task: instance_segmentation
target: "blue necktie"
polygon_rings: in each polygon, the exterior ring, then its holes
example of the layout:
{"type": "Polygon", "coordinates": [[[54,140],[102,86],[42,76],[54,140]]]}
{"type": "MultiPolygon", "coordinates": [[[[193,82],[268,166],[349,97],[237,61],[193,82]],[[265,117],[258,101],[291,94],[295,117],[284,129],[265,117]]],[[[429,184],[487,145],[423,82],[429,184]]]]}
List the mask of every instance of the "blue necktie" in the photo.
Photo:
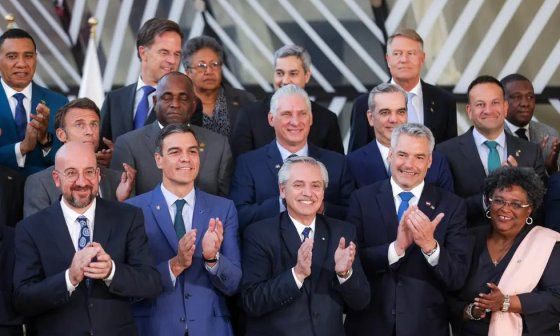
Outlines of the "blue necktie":
{"type": "Polygon", "coordinates": [[[140,128],[144,126],[149,111],[149,107],[148,96],[156,90],[151,86],[146,85],[142,87],[143,95],[139,103],[135,114],[134,121],[134,129],[140,128]]]}
{"type": "Polygon", "coordinates": [[[409,202],[412,197],[414,197],[414,194],[410,192],[403,192],[399,193],[399,196],[402,200],[397,212],[398,222],[400,223],[402,217],[404,213],[408,208],[409,206],[409,202]]]}
{"type": "Polygon", "coordinates": [[[77,218],[77,220],[80,225],[80,233],[78,241],[78,250],[82,250],[84,248],[90,243],[91,239],[91,233],[89,228],[87,224],[88,224],[88,220],[85,216],[81,216],[77,218]]]}
{"type": "Polygon", "coordinates": [[[311,228],[309,227],[307,227],[303,229],[302,233],[303,237],[303,241],[305,241],[308,237],[309,239],[309,235],[311,231],[311,228]]]}
{"type": "Polygon", "coordinates": [[[27,117],[25,109],[23,104],[23,100],[25,97],[25,95],[21,93],[17,93],[12,96],[17,99],[17,104],[15,108],[15,116],[16,130],[18,138],[18,141],[22,141],[25,137],[26,128],[27,124],[27,117]]]}
{"type": "Polygon", "coordinates": [[[182,213],[183,208],[186,203],[187,202],[183,199],[177,199],[175,202],[176,208],[176,212],[174,222],[174,228],[177,235],[178,239],[181,239],[186,232],[183,218],[182,213]]]}
{"type": "Polygon", "coordinates": [[[497,145],[499,144],[495,141],[490,141],[488,140],[483,143],[489,148],[488,162],[487,163],[488,172],[489,174],[495,170],[500,167],[501,164],[499,155],[497,149],[497,145]]]}

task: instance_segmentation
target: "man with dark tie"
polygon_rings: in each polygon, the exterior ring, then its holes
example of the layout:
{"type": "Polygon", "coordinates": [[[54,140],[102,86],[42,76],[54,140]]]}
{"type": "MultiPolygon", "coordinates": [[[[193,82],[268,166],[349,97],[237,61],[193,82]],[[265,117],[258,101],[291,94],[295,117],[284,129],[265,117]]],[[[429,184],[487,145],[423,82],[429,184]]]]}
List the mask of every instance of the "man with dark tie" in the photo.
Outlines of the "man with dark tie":
{"type": "Polygon", "coordinates": [[[248,316],[246,335],[335,336],[344,335],[343,314],[345,309],[359,310],[365,307],[370,299],[370,291],[357,254],[355,229],[351,224],[324,216],[319,214],[326,188],[329,183],[329,175],[325,166],[311,157],[298,156],[287,159],[278,173],[278,181],[280,193],[287,210],[270,218],[255,223],[246,228],[244,236],[242,298],[243,307],[248,316]]]}
{"type": "Polygon", "coordinates": [[[311,105],[307,93],[297,85],[291,84],[279,88],[271,98],[268,116],[268,123],[274,130],[275,138],[268,144],[260,148],[241,155],[237,159],[230,193],[230,197],[236,205],[239,215],[239,220],[241,231],[252,222],[271,217],[285,210],[279,194],[277,175],[282,164],[290,155],[309,156],[323,163],[329,171],[330,183],[326,190],[323,206],[319,208],[320,212],[332,217],[340,219],[345,218],[349,197],[354,188],[354,183],[347,167],[346,159],[342,154],[317,147],[309,142],[311,126],[314,122],[315,118],[311,111],[311,105]]]}
{"type": "Polygon", "coordinates": [[[26,317],[27,331],[29,335],[135,335],[136,331],[130,304],[131,299],[155,297],[161,290],[161,282],[157,271],[152,263],[141,210],[126,204],[107,201],[96,197],[99,186],[99,173],[94,152],[91,146],[78,142],[69,142],[61,147],[57,153],[52,176],[63,195],[60,201],[20,222],[16,227],[15,244],[14,296],[17,310],[26,317]]]}
{"type": "MultiPolygon", "coordinates": [[[[57,139],[62,143],[77,141],[91,146],[93,151],[99,146],[99,135],[100,113],[96,104],[88,98],[77,98],[60,108],[54,117],[57,139]]],[[[61,191],[57,188],[51,174],[56,167],[52,166],[28,177],[25,183],[24,212],[25,217],[37,212],[60,200],[61,191]]],[[[127,164],[123,164],[123,172],[107,168],[100,165],[98,156],[98,165],[100,169],[99,196],[105,199],[123,201],[130,197],[135,181],[136,171],[127,164]]]]}
{"type": "MultiPolygon", "coordinates": [[[[367,145],[347,155],[349,169],[356,183],[357,188],[382,180],[389,178],[390,174],[388,156],[390,149],[391,134],[394,128],[407,122],[407,96],[405,91],[394,83],[382,83],[371,90],[368,100],[369,107],[367,114],[368,121],[375,134],[375,138],[367,145]]],[[[453,193],[453,180],[446,158],[435,150],[432,156],[432,162],[426,175],[426,181],[453,193]]]]}
{"type": "Polygon", "coordinates": [[[467,275],[469,243],[466,234],[466,206],[463,200],[453,194],[423,181],[432,160],[432,153],[435,141],[431,132],[427,127],[419,124],[403,124],[393,130],[389,158],[391,177],[359,189],[353,194],[348,212],[348,221],[356,225],[359,250],[363,267],[371,287],[372,299],[368,307],[362,311],[349,311],[345,322],[347,335],[442,335],[449,335],[445,296],[447,291],[460,289],[467,275]]]}
{"type": "Polygon", "coordinates": [[[501,82],[504,88],[506,99],[508,103],[508,108],[505,127],[506,132],[539,145],[543,153],[543,157],[547,173],[551,175],[558,171],[558,157],[560,149],[560,135],[556,129],[544,123],[538,121],[532,120],[536,104],[536,98],[533,86],[530,80],[519,74],[510,74],[502,79],[501,82]]]}
{"type": "Polygon", "coordinates": [[[154,156],[157,166],[163,173],[163,181],[151,191],[131,199],[127,202],[142,209],[146,219],[145,226],[149,244],[160,274],[164,290],[156,299],[137,303],[133,309],[140,335],[153,336],[181,335],[198,336],[226,336],[233,335],[225,297],[235,293],[241,280],[241,274],[237,214],[232,201],[208,194],[195,187],[195,179],[201,168],[200,145],[192,128],[184,124],[168,124],[159,134],[154,156]]]}
{"type": "Polygon", "coordinates": [[[156,119],[153,111],[153,98],[157,83],[162,76],[173,71],[177,71],[180,65],[183,34],[181,29],[176,22],[161,18],[152,18],[144,23],[138,33],[136,42],[137,54],[140,61],[140,75],[137,82],[107,93],[101,111],[102,118],[101,137],[111,141],[104,141],[110,149],[119,136],[133,130],[141,128],[145,125],[152,123],[156,119]]]}
{"type": "MultiPolygon", "coordinates": [[[[421,78],[421,74],[425,59],[424,45],[422,37],[414,30],[407,28],[399,28],[387,39],[387,48],[386,59],[391,77],[391,83],[398,85],[406,91],[408,97],[407,101],[408,121],[425,125],[431,130],[438,144],[457,135],[457,126],[456,103],[452,94],[442,89],[424,82],[421,78]]],[[[374,135],[369,127],[366,114],[368,107],[368,94],[361,94],[355,101],[352,109],[351,120],[351,132],[348,151],[351,152],[364,146],[372,140],[374,135]]]]}
{"type": "Polygon", "coordinates": [[[486,225],[485,207],[482,194],[485,177],[491,172],[502,165],[508,165],[524,167],[532,167],[541,178],[546,182],[546,175],[540,148],[536,144],[523,140],[504,131],[504,122],[508,109],[508,104],[502,84],[494,77],[483,75],[472,81],[468,88],[468,103],[466,107],[467,114],[473,125],[466,133],[453,139],[448,140],[438,145],[437,149],[447,157],[453,175],[455,193],[467,200],[468,220],[469,226],[486,225]]]}
{"type": "Polygon", "coordinates": [[[52,165],[56,147],[53,151],[54,134],[52,113],[68,102],[66,97],[38,85],[32,81],[35,73],[37,60],[36,44],[32,37],[26,31],[19,29],[10,29],[0,36],[0,149],[0,165],[4,165],[28,175],[52,165]]]}

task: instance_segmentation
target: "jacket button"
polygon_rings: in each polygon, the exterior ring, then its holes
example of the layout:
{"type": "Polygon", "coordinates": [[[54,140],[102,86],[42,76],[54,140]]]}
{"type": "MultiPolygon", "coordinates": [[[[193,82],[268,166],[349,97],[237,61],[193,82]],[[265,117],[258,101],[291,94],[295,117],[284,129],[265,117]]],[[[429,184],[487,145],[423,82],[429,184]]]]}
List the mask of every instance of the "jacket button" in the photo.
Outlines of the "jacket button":
{"type": "Polygon", "coordinates": [[[185,322],[185,318],[183,317],[182,317],[178,320],[181,322],[185,322]]]}

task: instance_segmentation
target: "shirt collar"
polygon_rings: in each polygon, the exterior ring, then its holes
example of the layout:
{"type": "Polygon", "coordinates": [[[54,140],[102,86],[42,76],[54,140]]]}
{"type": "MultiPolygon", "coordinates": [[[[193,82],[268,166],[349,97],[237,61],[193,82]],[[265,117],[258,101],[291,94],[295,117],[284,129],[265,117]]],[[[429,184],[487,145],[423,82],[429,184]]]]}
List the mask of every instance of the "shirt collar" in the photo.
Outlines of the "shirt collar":
{"type": "Polygon", "coordinates": [[[307,227],[311,228],[312,232],[315,233],[316,220],[316,216],[313,220],[309,226],[307,226],[298,221],[291,216],[288,214],[294,225],[299,235],[301,236],[303,230],[307,227]]]}
{"type": "MultiPolygon", "coordinates": [[[[394,177],[390,177],[390,182],[392,189],[393,194],[393,198],[395,198],[399,197],[399,201],[400,200],[399,193],[406,191],[400,187],[394,180],[394,177]]],[[[409,192],[411,192],[418,201],[422,193],[425,183],[423,180],[420,184],[410,190],[409,192]]]]}
{"type": "Polygon", "coordinates": [[[507,126],[512,133],[515,133],[519,128],[523,128],[526,129],[526,134],[528,134],[530,126],[530,123],[527,124],[527,125],[520,127],[517,126],[513,124],[506,119],[505,121],[507,126]]]}
{"type": "Polygon", "coordinates": [[[0,78],[0,81],[4,90],[6,94],[6,97],[11,97],[15,94],[19,92],[23,94],[24,94],[27,99],[31,99],[32,93],[32,82],[29,83],[23,90],[19,91],[17,91],[8,85],[3,79],[4,78],[0,78]]]}
{"type": "MultiPolygon", "coordinates": [[[[419,80],[417,84],[409,91],[406,92],[409,93],[413,93],[417,96],[421,98],[422,97],[422,93],[421,80],[419,80]]],[[[400,85],[394,81],[394,77],[393,79],[392,77],[390,83],[393,84],[398,85],[400,88],[400,85]]]]}
{"type": "MultiPolygon", "coordinates": [[[[137,84],[136,92],[140,91],[145,86],[151,86],[151,85],[146,84],[142,79],[141,75],[140,74],[137,84]]],[[[153,86],[152,86],[155,89],[157,87],[153,86]]]]}
{"type": "Polygon", "coordinates": [[[295,153],[293,153],[284,148],[277,140],[276,144],[280,152],[281,157],[284,162],[290,155],[295,154],[298,156],[308,156],[308,144],[306,143],[303,148],[298,151],[295,153]]]}
{"type": "Polygon", "coordinates": [[[170,191],[164,187],[163,182],[161,185],[161,190],[165,200],[168,208],[170,208],[174,204],[176,200],[180,199],[184,199],[187,203],[187,204],[193,208],[194,208],[195,196],[195,188],[192,189],[187,195],[182,198],[180,198],[175,195],[170,191]]]}
{"type": "Polygon", "coordinates": [[[70,208],[65,202],[64,197],[61,197],[60,203],[63,215],[65,219],[66,223],[74,223],[78,217],[83,216],[87,217],[89,225],[93,225],[95,217],[96,201],[95,197],[93,201],[88,209],[82,214],[79,213],[70,208]]]}
{"type": "Polygon", "coordinates": [[[382,144],[376,139],[376,141],[375,139],[378,148],[384,161],[386,161],[390,150],[390,148],[382,144]]]}
{"type": "MultiPolygon", "coordinates": [[[[491,139],[488,139],[483,135],[475,128],[473,128],[473,136],[477,147],[481,146],[485,146],[484,143],[486,141],[491,139]]],[[[492,141],[496,141],[501,148],[505,148],[505,133],[503,129],[502,130],[499,136],[494,140],[492,141]]]]}

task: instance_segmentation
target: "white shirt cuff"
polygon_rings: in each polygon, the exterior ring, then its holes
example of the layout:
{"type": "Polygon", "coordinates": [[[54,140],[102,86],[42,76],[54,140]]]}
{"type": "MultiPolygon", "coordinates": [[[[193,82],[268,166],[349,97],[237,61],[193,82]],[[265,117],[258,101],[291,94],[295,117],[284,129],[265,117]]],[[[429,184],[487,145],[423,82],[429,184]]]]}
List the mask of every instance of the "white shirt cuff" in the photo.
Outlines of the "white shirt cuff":
{"type": "Polygon", "coordinates": [[[71,294],[72,296],[73,291],[75,291],[77,287],[72,284],[69,278],[69,270],[68,268],[65,272],[65,279],[67,290],[70,296],[71,294]]]}
{"type": "Polygon", "coordinates": [[[106,279],[104,279],[105,284],[109,287],[113,279],[115,272],[116,267],[114,262],[115,261],[111,260],[112,265],[112,269],[109,275],[106,279]]]}
{"type": "Polygon", "coordinates": [[[337,273],[337,278],[339,282],[340,286],[341,285],[348,280],[349,280],[353,273],[353,269],[351,268],[349,272],[349,275],[345,278],[339,277],[337,273]]]}
{"type": "Polygon", "coordinates": [[[396,240],[389,245],[388,252],[388,259],[389,265],[391,265],[397,262],[402,258],[404,257],[406,253],[403,250],[403,254],[400,256],[397,254],[396,247],[395,248],[396,240]]]}
{"type": "Polygon", "coordinates": [[[25,164],[26,155],[22,155],[20,150],[21,142],[19,142],[15,144],[15,152],[16,160],[18,167],[22,168],[26,165],[25,164]]]}
{"type": "Polygon", "coordinates": [[[292,274],[298,288],[299,290],[303,286],[303,282],[300,282],[297,277],[295,273],[295,269],[294,267],[292,269],[291,268],[292,274]]]}
{"type": "Polygon", "coordinates": [[[428,262],[431,266],[437,266],[439,261],[440,251],[440,247],[438,242],[436,240],[436,250],[429,256],[423,253],[424,256],[428,262]]]}
{"type": "Polygon", "coordinates": [[[175,277],[171,269],[170,259],[168,262],[168,266],[170,277],[170,279],[174,287],[176,284],[176,275],[175,277]]]}

